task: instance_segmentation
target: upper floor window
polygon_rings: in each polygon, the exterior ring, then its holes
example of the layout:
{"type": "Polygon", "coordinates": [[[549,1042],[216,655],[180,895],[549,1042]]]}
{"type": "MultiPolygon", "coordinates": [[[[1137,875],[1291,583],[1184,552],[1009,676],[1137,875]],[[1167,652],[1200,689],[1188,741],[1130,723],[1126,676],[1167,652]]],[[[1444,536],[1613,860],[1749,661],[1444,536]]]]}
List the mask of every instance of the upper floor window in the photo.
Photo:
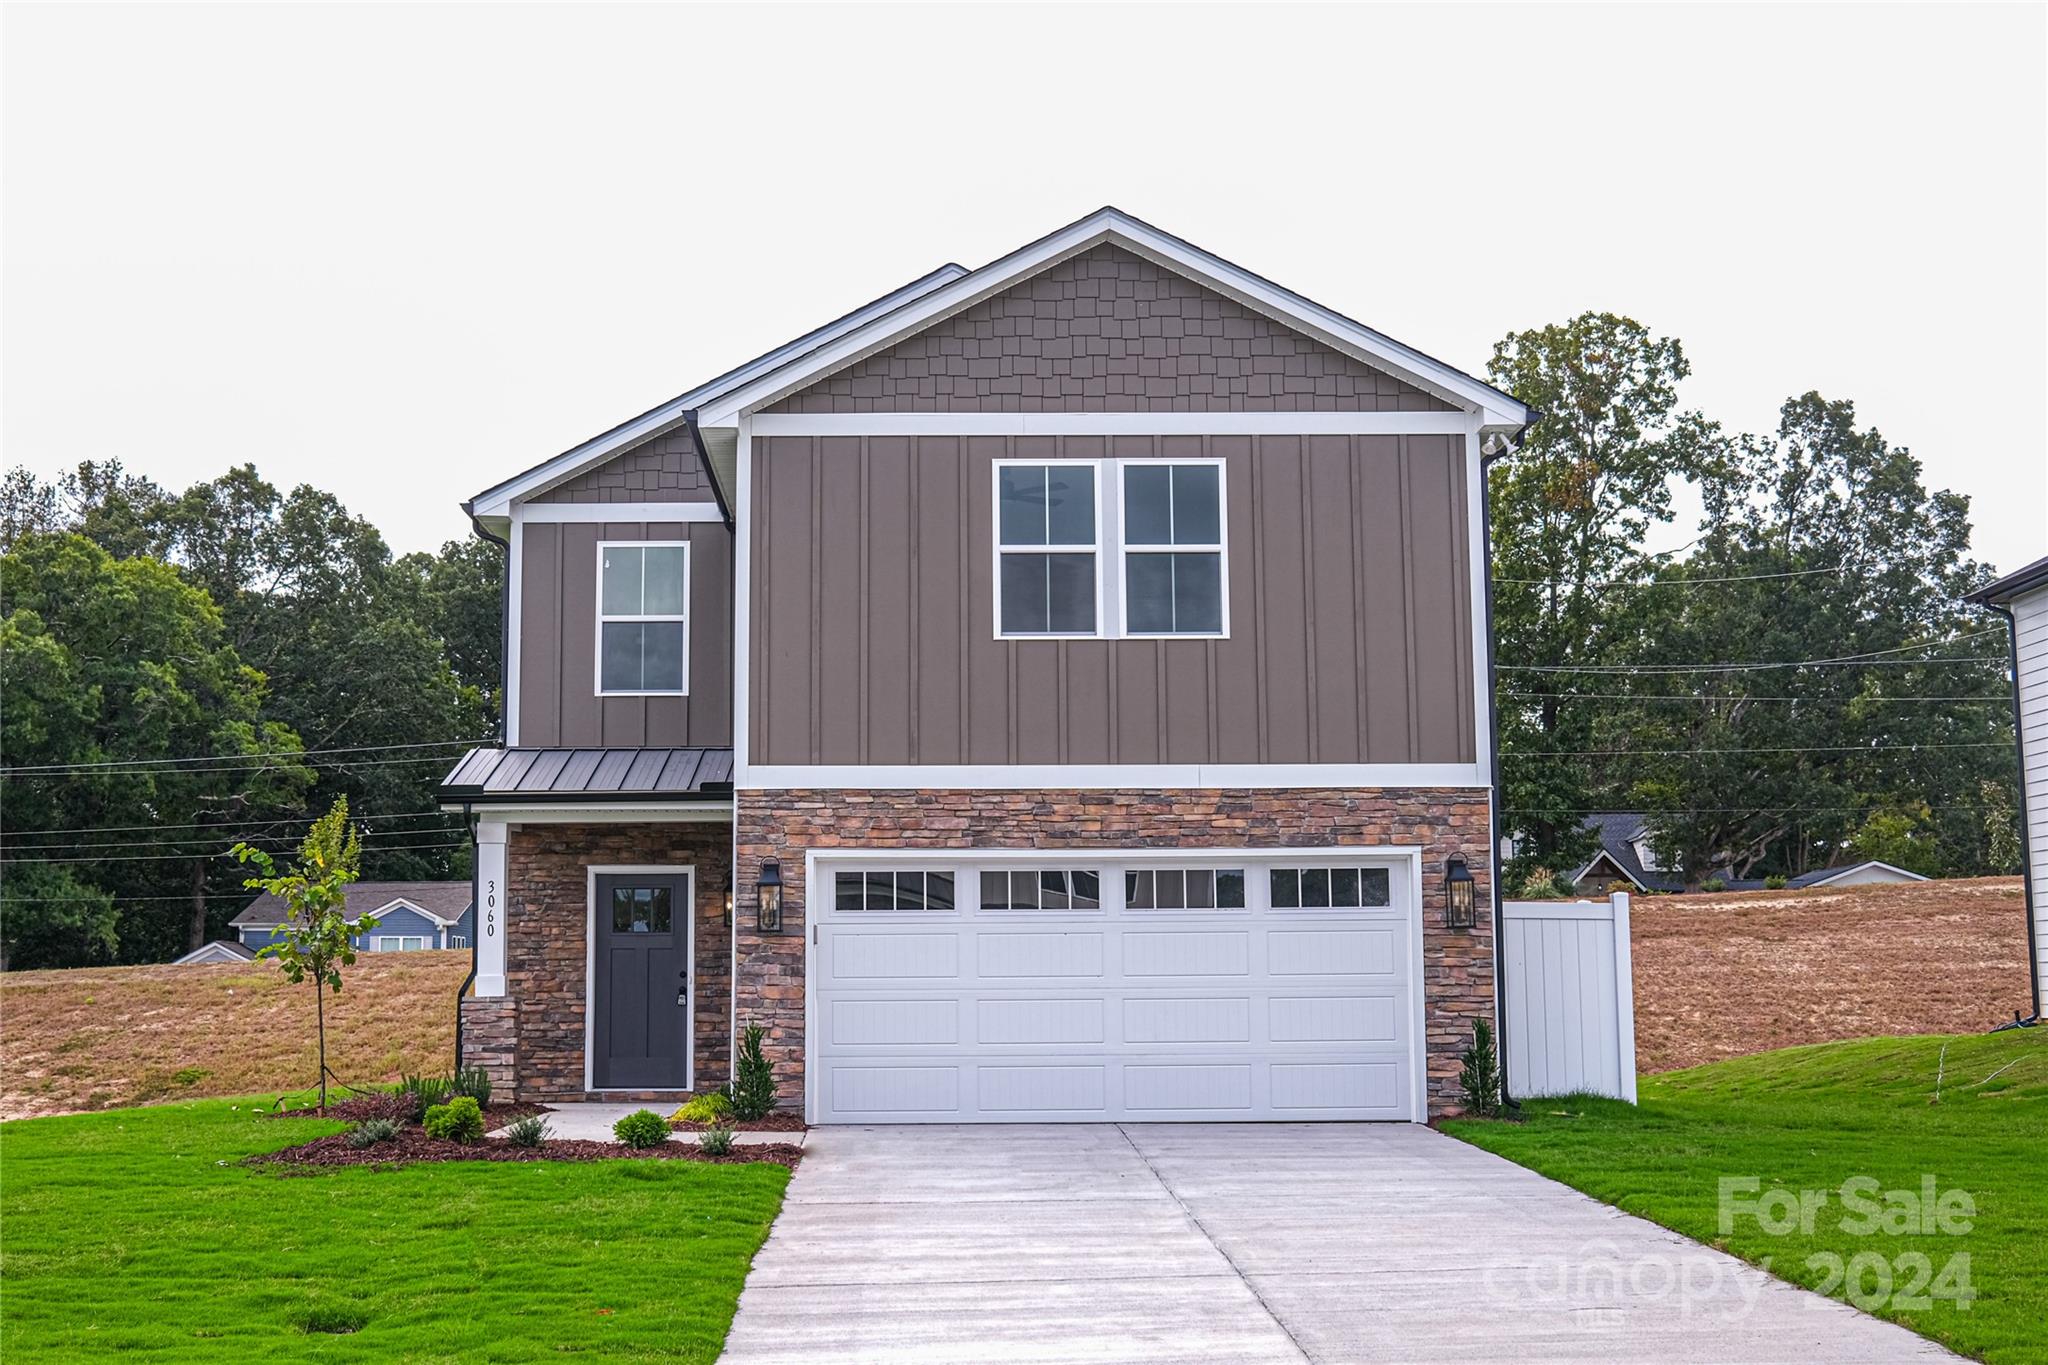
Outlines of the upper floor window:
{"type": "Polygon", "coordinates": [[[995,461],[997,636],[1002,637],[1222,637],[1226,632],[1226,540],[1221,461],[1089,460],[1021,461],[995,461]]]}
{"type": "Polygon", "coordinates": [[[1223,633],[1223,512],[1219,463],[1170,463],[1129,462],[1122,466],[1124,623],[1126,635],[1219,635],[1223,633]]]}
{"type": "Polygon", "coordinates": [[[688,544],[681,542],[600,543],[599,547],[597,692],[612,695],[680,695],[687,692],[687,658],[688,544]]]}
{"type": "Polygon", "coordinates": [[[1008,636],[1094,636],[1098,627],[1099,568],[1096,467],[1086,462],[997,463],[995,467],[998,556],[999,633],[1008,636]]]}

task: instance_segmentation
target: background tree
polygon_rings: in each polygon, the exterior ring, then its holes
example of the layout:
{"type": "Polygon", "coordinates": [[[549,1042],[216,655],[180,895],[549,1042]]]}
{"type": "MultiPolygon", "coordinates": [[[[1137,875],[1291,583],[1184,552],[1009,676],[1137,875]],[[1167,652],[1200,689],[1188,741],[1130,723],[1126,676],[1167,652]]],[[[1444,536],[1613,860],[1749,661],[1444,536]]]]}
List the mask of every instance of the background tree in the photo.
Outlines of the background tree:
{"type": "Polygon", "coordinates": [[[1558,871],[1589,856],[1594,840],[1580,827],[1593,792],[1579,752],[1593,747],[1595,714],[1561,700],[1586,680],[1568,669],[1609,661],[1632,606],[1625,586],[1646,576],[1652,562],[1642,544],[1652,525],[1670,521],[1673,480],[1700,477],[1717,464],[1723,446],[1717,430],[1699,414],[1679,408],[1678,385],[1690,371],[1681,346],[1625,316],[1589,312],[1559,324],[1511,334],[1495,345],[1489,377],[1541,412],[1517,455],[1494,465],[1488,487],[1494,561],[1496,657],[1504,669],[1539,668],[1564,672],[1504,671],[1500,702],[1505,792],[1504,832],[1517,836],[1522,868],[1539,862],[1558,871]]]}
{"type": "Polygon", "coordinates": [[[328,813],[315,821],[301,845],[295,865],[281,874],[269,852],[241,843],[231,851],[243,864],[254,863],[262,875],[244,880],[244,888],[271,893],[286,905],[289,913],[272,942],[258,955],[277,958],[287,979],[294,984],[310,981],[315,990],[319,1064],[319,1113],[326,1111],[329,1071],[325,1054],[324,995],[330,989],[338,994],[343,988],[342,968],[356,963],[355,936],[375,930],[377,917],[364,913],[352,923],[346,911],[346,887],[358,878],[361,858],[361,833],[349,823],[346,798],[337,798],[328,813]]]}

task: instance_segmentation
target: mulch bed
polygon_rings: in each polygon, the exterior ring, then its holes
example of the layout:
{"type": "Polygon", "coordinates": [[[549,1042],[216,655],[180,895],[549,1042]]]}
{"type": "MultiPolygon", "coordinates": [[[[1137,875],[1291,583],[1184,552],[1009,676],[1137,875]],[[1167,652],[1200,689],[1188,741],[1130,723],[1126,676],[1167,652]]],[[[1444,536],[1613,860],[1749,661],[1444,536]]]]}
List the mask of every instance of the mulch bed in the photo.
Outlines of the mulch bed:
{"type": "Polygon", "coordinates": [[[802,1156],[802,1149],[790,1143],[739,1147],[724,1158],[705,1155],[691,1142],[665,1142],[651,1149],[632,1149],[621,1143],[586,1140],[552,1139],[532,1148],[515,1147],[505,1140],[490,1138],[467,1144],[431,1138],[420,1128],[407,1126],[394,1139],[363,1148],[350,1147],[346,1134],[325,1137],[278,1151],[245,1157],[241,1165],[322,1168],[357,1166],[393,1167],[422,1163],[473,1161],[589,1161],[627,1159],[685,1160],[716,1164],[740,1164],[763,1161],[794,1168],[802,1156]]]}
{"type": "MultiPolygon", "coordinates": [[[[728,1120],[730,1126],[737,1132],[808,1132],[808,1126],[799,1113],[777,1110],[757,1120],[748,1121],[728,1120]]],[[[670,1120],[671,1130],[682,1132],[701,1132],[712,1125],[687,1121],[670,1120]]]]}
{"type": "MultiPolygon", "coordinates": [[[[273,1118],[325,1118],[353,1122],[375,1119],[389,1119],[406,1125],[412,1121],[413,1105],[410,1096],[394,1093],[370,1093],[330,1102],[324,1114],[315,1106],[286,1109],[281,1107],[265,1111],[265,1116],[273,1118]]],[[[527,1116],[550,1113],[544,1105],[507,1103],[489,1106],[482,1111],[487,1131],[494,1131],[527,1116]]]]}

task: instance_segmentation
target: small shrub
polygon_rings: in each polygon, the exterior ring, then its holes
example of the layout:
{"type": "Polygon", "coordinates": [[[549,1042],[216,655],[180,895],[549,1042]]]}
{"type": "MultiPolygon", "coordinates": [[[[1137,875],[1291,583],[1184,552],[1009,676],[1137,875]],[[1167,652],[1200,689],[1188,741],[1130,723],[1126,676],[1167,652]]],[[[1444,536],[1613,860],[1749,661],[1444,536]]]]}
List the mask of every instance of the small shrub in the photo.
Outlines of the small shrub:
{"type": "Polygon", "coordinates": [[[405,1074],[402,1078],[397,1092],[410,1100],[412,1122],[423,1123],[427,1110],[442,1103],[450,1095],[451,1081],[445,1077],[405,1074]]]}
{"type": "Polygon", "coordinates": [[[480,1107],[488,1107],[491,1091],[491,1082],[488,1074],[482,1067],[460,1069],[449,1083],[450,1096],[466,1096],[475,1100],[480,1107]]]}
{"type": "Polygon", "coordinates": [[[485,1126],[480,1109],[475,1100],[467,1096],[457,1096],[446,1103],[433,1106],[426,1111],[423,1122],[428,1135],[437,1139],[466,1143],[480,1140],[484,1136],[485,1126]]]}
{"type": "Polygon", "coordinates": [[[735,1130],[722,1119],[714,1122],[698,1136],[699,1151],[708,1156],[721,1157],[729,1154],[734,1146],[735,1130]]]}
{"type": "Polygon", "coordinates": [[[1473,1117],[1496,1117],[1501,1111],[1500,1075],[1492,1028],[1488,1020],[1474,1020],[1474,1042],[1463,1054],[1459,1083],[1463,1095],[1465,1112],[1473,1117]]]}
{"type": "Polygon", "coordinates": [[[395,1139],[399,1131],[397,1123],[389,1119],[377,1118],[364,1121],[353,1126],[346,1134],[348,1143],[353,1148],[361,1149],[395,1139]]]}
{"type": "Polygon", "coordinates": [[[732,1108],[730,1099],[721,1091],[712,1091],[693,1097],[679,1108],[672,1117],[672,1121],[700,1124],[714,1123],[728,1116],[732,1108]]]}
{"type": "Polygon", "coordinates": [[[506,1130],[506,1138],[513,1147],[536,1148],[542,1145],[550,1135],[549,1125],[543,1116],[533,1115],[514,1121],[506,1130]]]}
{"type": "Polygon", "coordinates": [[[772,1065],[765,1057],[762,1046],[764,1031],[759,1025],[749,1024],[744,1033],[729,1098],[733,1115],[743,1122],[758,1120],[766,1116],[775,1106],[775,1086],[772,1065]]]}
{"type": "Polygon", "coordinates": [[[643,1109],[627,1115],[614,1124],[614,1133],[617,1140],[630,1148],[647,1149],[658,1147],[667,1140],[670,1132],[667,1121],[650,1110],[643,1109]]]}
{"type": "Polygon", "coordinates": [[[1773,874],[1764,878],[1764,885],[1767,890],[1782,890],[1787,886],[1788,880],[1784,875],[1773,874]]]}
{"type": "Polygon", "coordinates": [[[1709,893],[1718,893],[1726,890],[1726,883],[1724,879],[1717,876],[1705,879],[1701,885],[1701,891],[1709,893]]]}

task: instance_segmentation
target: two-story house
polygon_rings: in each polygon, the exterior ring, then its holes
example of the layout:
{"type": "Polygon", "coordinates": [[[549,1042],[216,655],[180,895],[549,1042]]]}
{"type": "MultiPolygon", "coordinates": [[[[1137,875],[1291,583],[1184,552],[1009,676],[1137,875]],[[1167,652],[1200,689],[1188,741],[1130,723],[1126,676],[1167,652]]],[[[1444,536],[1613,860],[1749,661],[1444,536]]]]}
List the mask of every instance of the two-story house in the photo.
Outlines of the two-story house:
{"type": "Polygon", "coordinates": [[[443,802],[473,817],[478,845],[478,974],[461,1008],[463,1057],[524,1099],[664,1096],[725,1081],[740,1031],[760,1024],[787,1103],[817,1122],[1423,1118],[1456,1105],[1458,1055],[1496,1006],[1482,460],[1525,428],[1532,414],[1507,393],[1117,210],[1106,208],[974,271],[951,264],[474,497],[465,510],[509,554],[505,744],[468,754],[444,781],[443,802]]]}

